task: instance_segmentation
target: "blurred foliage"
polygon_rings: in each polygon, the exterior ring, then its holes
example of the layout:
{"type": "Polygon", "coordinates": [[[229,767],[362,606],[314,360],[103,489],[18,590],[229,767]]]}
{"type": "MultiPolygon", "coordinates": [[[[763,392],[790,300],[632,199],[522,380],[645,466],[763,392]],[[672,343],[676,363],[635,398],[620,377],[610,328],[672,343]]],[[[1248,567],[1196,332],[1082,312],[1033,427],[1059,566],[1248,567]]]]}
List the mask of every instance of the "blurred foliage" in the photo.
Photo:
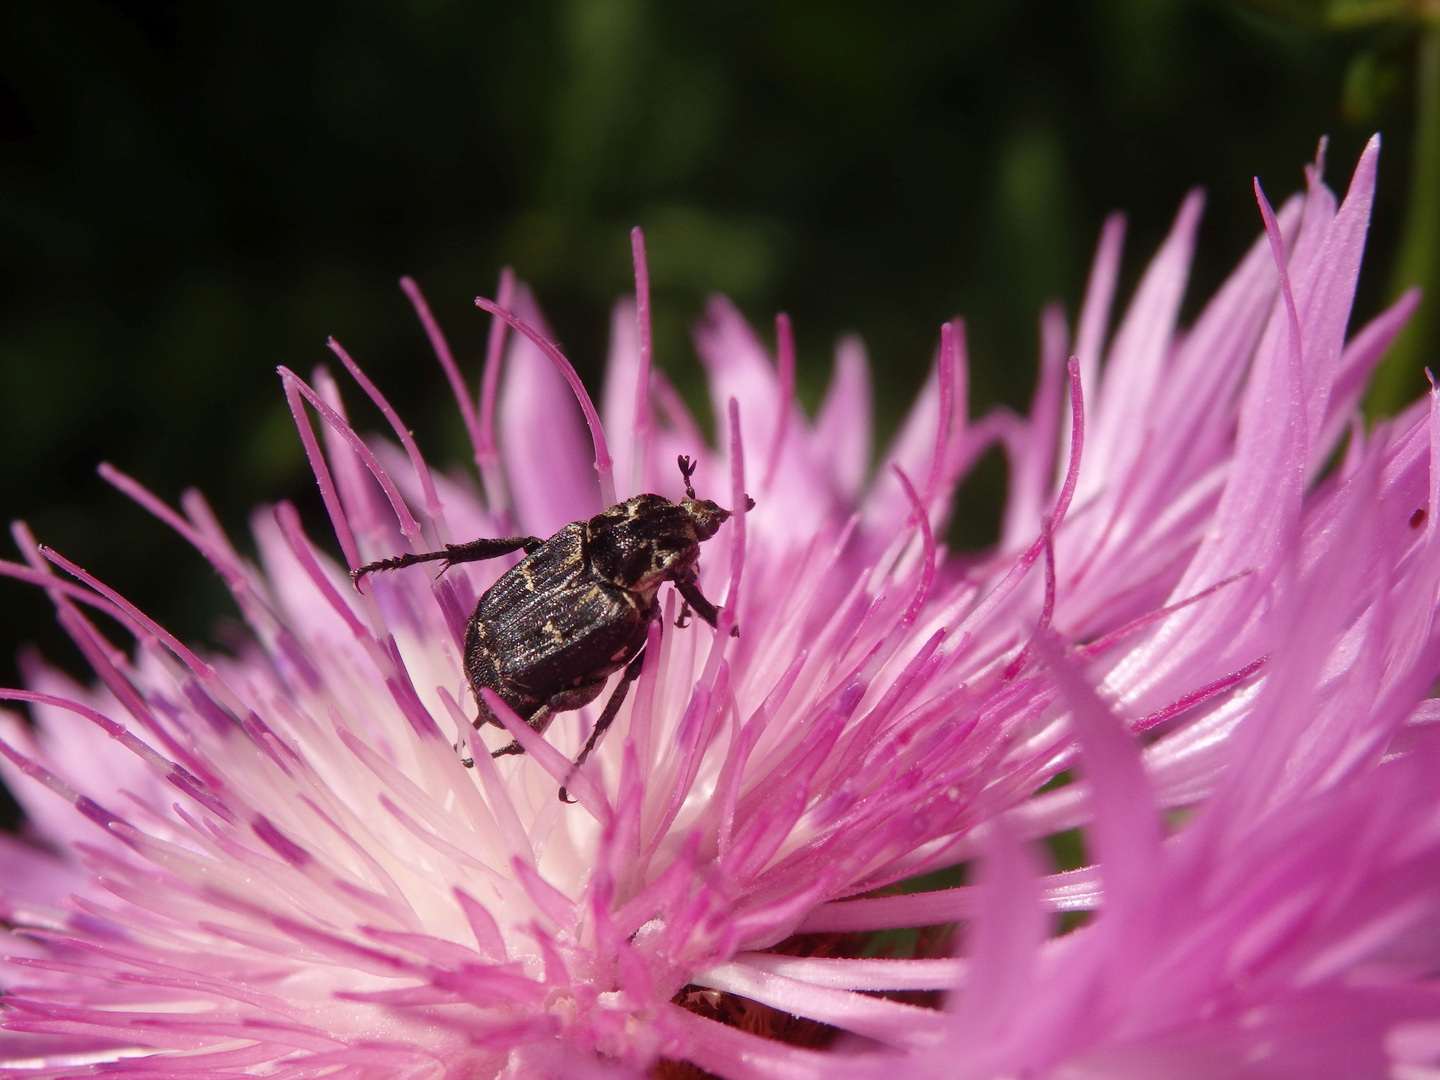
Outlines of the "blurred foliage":
{"type": "MultiPolygon", "coordinates": [[[[1440,0],[1249,0],[1255,7],[1300,25],[1342,32],[1360,28],[1379,28],[1351,55],[1341,95],[1345,119],[1362,125],[1387,113],[1395,93],[1406,80],[1414,86],[1409,150],[1410,161],[1406,210],[1392,267],[1388,296],[1393,299],[1412,286],[1420,286],[1428,296],[1440,295],[1440,0]]],[[[1440,331],[1440,314],[1435,303],[1422,304],[1377,371],[1367,396],[1366,409],[1371,418],[1394,414],[1416,395],[1420,370],[1432,361],[1440,331]]]]}
{"type": "MultiPolygon", "coordinates": [[[[857,329],[872,349],[881,424],[891,429],[922,378],[942,319],[969,317],[975,409],[1028,399],[1039,306],[1054,295],[1075,310],[1102,217],[1116,207],[1131,212],[1126,281],[1131,282],[1191,184],[1211,192],[1191,297],[1209,292],[1260,228],[1248,181],[1257,172],[1274,199],[1294,188],[1320,134],[1331,134],[1331,180],[1343,184],[1365,137],[1385,131],[1380,202],[1359,314],[1372,314],[1387,294],[1414,147],[1415,18],[1336,27],[1352,3],[1244,5],[1236,0],[900,0],[884,5],[855,0],[535,0],[522,4],[451,0],[9,0],[0,11],[0,507],[187,637],[213,640],[228,603],[201,559],[93,475],[107,459],[173,501],[186,486],[201,486],[242,547],[251,507],[287,496],[300,503],[317,537],[328,537],[273,369],[280,363],[308,373],[333,332],[388,392],[433,460],[465,460],[460,421],[396,280],[404,272],[421,282],[473,379],[488,324],[470,304],[508,262],[535,287],[557,334],[592,386],[603,362],[609,305],[630,286],[628,227],[646,227],[655,281],[656,358],[695,402],[701,393],[687,332],[710,290],[728,292],[761,328],[783,307],[796,321],[803,400],[818,401],[836,336],[857,329]]],[[[29,641],[65,665],[77,662],[34,589],[0,585],[0,662],[29,641]]],[[[1002,470],[961,511],[958,540],[978,544],[992,527],[1002,470]]],[[[379,417],[354,405],[362,427],[379,417]]]]}
{"type": "MultiPolygon", "coordinates": [[[[1414,114],[1408,200],[1391,278],[1390,295],[1395,296],[1413,286],[1420,286],[1428,298],[1440,297],[1440,22],[1422,29],[1414,46],[1414,114]]],[[[1416,374],[1424,365],[1435,366],[1435,348],[1440,335],[1440,321],[1434,299],[1422,304],[1388,354],[1373,380],[1366,407],[1373,417],[1393,413],[1412,398],[1417,388],[1416,374]]]]}

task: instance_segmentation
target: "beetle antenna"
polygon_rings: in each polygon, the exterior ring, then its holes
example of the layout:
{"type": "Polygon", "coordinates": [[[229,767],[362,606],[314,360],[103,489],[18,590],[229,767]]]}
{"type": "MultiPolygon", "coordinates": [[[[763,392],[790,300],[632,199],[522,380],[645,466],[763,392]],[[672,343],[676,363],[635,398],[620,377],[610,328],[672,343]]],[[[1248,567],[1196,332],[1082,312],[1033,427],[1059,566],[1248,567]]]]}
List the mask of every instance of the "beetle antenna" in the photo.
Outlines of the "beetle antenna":
{"type": "Polygon", "coordinates": [[[692,462],[688,455],[679,455],[677,462],[681,471],[687,497],[691,499],[697,498],[691,479],[697,467],[697,463],[692,462]]]}

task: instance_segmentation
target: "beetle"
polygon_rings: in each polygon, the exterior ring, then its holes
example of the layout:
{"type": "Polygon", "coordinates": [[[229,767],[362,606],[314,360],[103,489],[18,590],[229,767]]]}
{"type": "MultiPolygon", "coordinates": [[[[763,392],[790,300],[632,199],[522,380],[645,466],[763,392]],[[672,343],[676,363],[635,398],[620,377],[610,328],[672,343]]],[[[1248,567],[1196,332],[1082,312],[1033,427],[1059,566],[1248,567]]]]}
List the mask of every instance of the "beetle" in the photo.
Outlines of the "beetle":
{"type": "MultiPolygon", "coordinates": [[[[547,540],[532,536],[479,539],[423,554],[406,554],[363,565],[350,573],[356,585],[370,573],[442,559],[444,566],[491,559],[522,550],[526,557],[503,574],[481,597],[467,623],[463,664],[480,712],[475,722],[504,727],[480,692],[489,688],[538,733],[544,733],[556,713],[579,709],[598,698],[611,674],[624,672],[573,767],[579,769],[617,714],[642,667],[649,625],[661,615],[656,593],[664,582],[672,582],[685,602],[676,626],[683,626],[691,609],[714,628],[719,611],[701,592],[698,581],[699,545],[713,536],[732,513],[710,500],[698,500],[691,480],[696,466],[683,454],[678,459],[686,495],[678,504],[658,494],[641,494],[612,506],[590,519],[567,524],[547,540]]],[[[493,757],[524,752],[516,740],[492,752],[493,757]]]]}

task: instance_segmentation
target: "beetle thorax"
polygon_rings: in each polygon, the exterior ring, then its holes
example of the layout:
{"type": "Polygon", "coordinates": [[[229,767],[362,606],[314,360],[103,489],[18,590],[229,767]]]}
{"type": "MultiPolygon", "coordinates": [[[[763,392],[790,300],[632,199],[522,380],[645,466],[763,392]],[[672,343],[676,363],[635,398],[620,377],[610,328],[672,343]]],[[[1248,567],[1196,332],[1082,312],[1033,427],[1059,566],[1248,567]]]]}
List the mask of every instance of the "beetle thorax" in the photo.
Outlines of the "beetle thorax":
{"type": "Polygon", "coordinates": [[[678,505],[659,495],[646,494],[612,507],[588,521],[587,553],[592,570],[611,581],[651,599],[664,581],[688,576],[698,559],[700,542],[714,534],[725,512],[715,505],[690,507],[696,500],[687,499],[678,505]]]}

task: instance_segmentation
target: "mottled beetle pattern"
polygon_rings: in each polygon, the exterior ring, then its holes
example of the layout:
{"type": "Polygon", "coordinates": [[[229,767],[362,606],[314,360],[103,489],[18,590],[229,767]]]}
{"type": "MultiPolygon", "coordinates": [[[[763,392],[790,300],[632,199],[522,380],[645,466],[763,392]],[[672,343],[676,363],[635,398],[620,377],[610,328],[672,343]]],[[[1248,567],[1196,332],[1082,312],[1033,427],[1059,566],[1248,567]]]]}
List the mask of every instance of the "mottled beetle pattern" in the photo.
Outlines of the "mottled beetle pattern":
{"type": "MultiPolygon", "coordinates": [[[[556,713],[579,709],[598,698],[611,674],[625,670],[574,766],[582,765],[615,716],[642,667],[649,624],[660,616],[657,593],[664,582],[672,582],[688,607],[714,628],[719,612],[700,590],[698,576],[699,545],[713,536],[732,513],[710,500],[698,500],[691,482],[695,466],[683,455],[679,460],[687,496],[678,503],[656,494],[640,494],[587,520],[570,523],[546,540],[535,537],[484,538],[435,552],[403,555],[361,566],[350,574],[357,585],[366,574],[440,559],[447,566],[525,552],[526,557],[502,575],[481,597],[467,624],[463,664],[480,712],[476,721],[503,727],[480,691],[490,689],[538,733],[544,733],[556,713]]],[[[491,754],[497,756],[524,752],[514,740],[491,754]]]]}

